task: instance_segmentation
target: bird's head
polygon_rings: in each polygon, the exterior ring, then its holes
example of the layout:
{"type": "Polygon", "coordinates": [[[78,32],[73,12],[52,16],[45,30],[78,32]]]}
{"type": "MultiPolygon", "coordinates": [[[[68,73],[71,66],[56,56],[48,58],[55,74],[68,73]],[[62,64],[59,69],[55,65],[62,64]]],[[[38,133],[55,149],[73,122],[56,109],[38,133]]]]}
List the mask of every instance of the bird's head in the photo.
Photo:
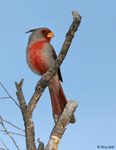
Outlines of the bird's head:
{"type": "Polygon", "coordinates": [[[29,38],[29,44],[30,42],[43,41],[50,42],[51,38],[55,36],[54,35],[53,32],[50,32],[52,31],[47,28],[39,28],[37,29],[33,29],[26,32],[27,33],[32,32],[32,33],[29,38]]]}

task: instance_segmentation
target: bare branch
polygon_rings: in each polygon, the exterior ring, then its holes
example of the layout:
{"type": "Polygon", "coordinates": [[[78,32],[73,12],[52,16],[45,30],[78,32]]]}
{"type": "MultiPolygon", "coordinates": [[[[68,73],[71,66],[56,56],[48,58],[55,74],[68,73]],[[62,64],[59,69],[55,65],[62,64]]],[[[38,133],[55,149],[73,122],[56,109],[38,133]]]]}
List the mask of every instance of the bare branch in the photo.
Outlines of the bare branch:
{"type": "Polygon", "coordinates": [[[78,103],[76,100],[75,102],[70,100],[66,105],[62,114],[59,119],[57,123],[54,127],[51,133],[50,138],[50,139],[47,146],[46,146],[45,150],[57,150],[58,148],[59,143],[63,135],[65,130],[67,129],[65,128],[69,122],[72,116],[78,105],[78,103]]]}
{"type": "Polygon", "coordinates": [[[7,149],[0,148],[1,150],[5,150],[7,149]]]}
{"type": "MultiPolygon", "coordinates": [[[[8,130],[8,133],[9,133],[22,136],[24,137],[26,136],[18,133],[10,132],[8,130]]],[[[7,134],[7,133],[3,133],[6,134],[7,134]]]]}
{"type": "MultiPolygon", "coordinates": [[[[9,150],[5,144],[2,140],[1,137],[0,139],[5,147],[6,147],[7,150],[9,150]]],[[[2,148],[1,147],[1,149],[2,149],[2,148]]]]}
{"type": "Polygon", "coordinates": [[[15,83],[17,90],[17,92],[16,92],[19,102],[19,103],[21,107],[21,113],[22,111],[23,118],[25,125],[25,131],[26,141],[27,149],[32,150],[30,149],[36,150],[35,141],[35,137],[34,128],[32,120],[31,116],[32,117],[31,111],[30,113],[27,109],[27,106],[25,100],[22,90],[22,86],[24,79],[21,79],[20,83],[18,84],[16,81],[15,83]]]}
{"type": "Polygon", "coordinates": [[[18,150],[20,150],[16,143],[14,139],[9,133],[5,127],[3,123],[2,117],[0,116],[1,121],[0,122],[4,129],[6,133],[7,133],[14,143],[18,150]]]}
{"type": "MultiPolygon", "coordinates": [[[[5,97],[7,98],[11,98],[20,109],[20,106],[18,104],[8,92],[4,86],[3,86],[1,82],[0,84],[9,96],[10,97],[5,97]]],[[[2,99],[6,98],[4,97],[5,98],[0,98],[2,99]]]]}
{"type": "MultiPolygon", "coordinates": [[[[10,132],[8,130],[8,133],[9,133],[17,135],[24,136],[24,137],[26,136],[18,133],[10,132]]],[[[4,130],[0,130],[2,132],[7,132],[4,130]]],[[[7,134],[7,133],[3,133],[6,134],[7,134]]]]}
{"type": "Polygon", "coordinates": [[[17,92],[16,92],[19,102],[21,109],[22,113],[24,113],[24,111],[25,111],[27,106],[26,105],[25,99],[22,91],[22,87],[24,79],[21,79],[20,83],[18,84],[19,83],[15,82],[16,89],[17,87],[17,92]]]}
{"type": "Polygon", "coordinates": [[[24,130],[14,125],[8,121],[7,121],[3,119],[1,120],[3,121],[10,124],[11,125],[16,128],[24,132],[26,132],[24,130]]]}
{"type": "Polygon", "coordinates": [[[1,97],[0,99],[6,99],[11,97],[1,97]]]}
{"type": "Polygon", "coordinates": [[[39,145],[38,150],[44,150],[44,143],[40,141],[40,139],[39,137],[37,141],[39,142],[39,145]]]}

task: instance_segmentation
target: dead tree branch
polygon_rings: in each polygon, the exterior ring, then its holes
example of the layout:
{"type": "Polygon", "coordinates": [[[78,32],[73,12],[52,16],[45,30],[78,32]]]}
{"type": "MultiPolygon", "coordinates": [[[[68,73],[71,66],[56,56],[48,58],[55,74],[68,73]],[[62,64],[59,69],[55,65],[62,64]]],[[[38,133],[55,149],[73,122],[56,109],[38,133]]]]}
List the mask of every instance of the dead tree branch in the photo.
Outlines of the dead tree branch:
{"type": "Polygon", "coordinates": [[[54,127],[51,133],[49,142],[48,143],[48,144],[44,150],[57,150],[58,148],[59,143],[64,133],[65,129],[66,130],[65,126],[66,127],[75,111],[78,105],[78,103],[76,100],[75,102],[70,100],[65,107],[64,110],[57,123],[54,127]]]}
{"type": "Polygon", "coordinates": [[[16,128],[24,132],[26,132],[24,130],[14,125],[8,121],[7,121],[2,118],[2,122],[3,121],[7,123],[16,128]]]}
{"type": "Polygon", "coordinates": [[[39,145],[38,150],[53,150],[57,150],[58,148],[59,143],[63,135],[65,130],[66,130],[66,127],[75,111],[78,105],[78,103],[76,100],[75,102],[70,100],[65,107],[64,110],[57,123],[54,127],[51,133],[49,142],[48,143],[45,149],[44,149],[44,145],[43,142],[39,141],[41,139],[38,139],[39,145]]]}
{"type": "Polygon", "coordinates": [[[25,132],[26,140],[27,150],[32,150],[30,149],[36,150],[35,141],[35,137],[34,128],[32,120],[32,114],[28,111],[27,107],[28,108],[26,104],[24,96],[22,90],[22,86],[24,79],[22,79],[19,84],[16,82],[15,83],[17,90],[17,92],[16,92],[19,102],[21,109],[22,114],[25,126],[25,132]]]}
{"type": "Polygon", "coordinates": [[[20,109],[20,106],[18,104],[8,92],[4,86],[3,86],[1,82],[0,84],[6,92],[7,93],[9,97],[4,97],[0,98],[0,99],[11,98],[20,109]]]}
{"type": "MultiPolygon", "coordinates": [[[[63,45],[60,53],[55,62],[52,66],[42,77],[38,82],[36,86],[35,91],[28,105],[26,105],[25,99],[22,90],[23,79],[21,80],[19,84],[16,81],[15,83],[17,91],[16,93],[18,98],[21,109],[22,114],[25,125],[25,129],[26,139],[27,150],[32,150],[30,149],[36,150],[35,141],[35,137],[34,128],[32,120],[32,113],[40,97],[45,89],[48,85],[50,80],[54,75],[60,66],[64,59],[71,44],[71,42],[74,36],[74,34],[77,30],[81,21],[81,17],[77,12],[73,11],[73,20],[72,24],[69,29],[69,30],[66,35],[66,38],[63,45]]],[[[64,132],[65,128],[64,127],[62,131],[60,128],[67,125],[68,122],[71,117],[68,117],[68,120],[65,121],[64,124],[60,123],[62,122],[62,118],[61,116],[58,122],[54,128],[51,134],[49,143],[48,144],[47,148],[49,147],[50,149],[48,150],[53,150],[54,146],[57,150],[58,144],[57,145],[56,142],[60,143],[59,142],[64,132]],[[54,142],[52,145],[51,142],[54,142]],[[58,130],[57,132],[55,131],[58,130]]],[[[64,118],[64,115],[63,117],[64,121],[67,115],[66,113],[64,118]]],[[[71,116],[74,114],[70,114],[71,116]]]]}
{"type": "Polygon", "coordinates": [[[19,150],[20,150],[16,143],[14,139],[9,133],[5,127],[1,116],[0,117],[1,120],[0,123],[4,129],[5,131],[9,136],[10,137],[17,148],[19,150]]]}
{"type": "MultiPolygon", "coordinates": [[[[26,136],[18,133],[10,132],[8,130],[8,133],[9,133],[22,136],[24,137],[26,136]]],[[[1,132],[5,132],[4,134],[7,134],[6,131],[4,130],[0,130],[1,132]]]]}
{"type": "MultiPolygon", "coordinates": [[[[0,139],[3,144],[6,148],[8,150],[9,150],[5,144],[2,140],[3,139],[0,139]]],[[[1,148],[0,149],[4,150],[6,149],[1,148]]]]}

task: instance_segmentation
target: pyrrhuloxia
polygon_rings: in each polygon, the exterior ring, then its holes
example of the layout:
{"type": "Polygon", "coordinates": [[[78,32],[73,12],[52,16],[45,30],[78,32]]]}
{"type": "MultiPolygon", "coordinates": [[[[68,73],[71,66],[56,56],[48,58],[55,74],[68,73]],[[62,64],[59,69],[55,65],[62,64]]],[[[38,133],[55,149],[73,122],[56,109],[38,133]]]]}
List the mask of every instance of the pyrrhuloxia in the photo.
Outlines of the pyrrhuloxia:
{"type": "MultiPolygon", "coordinates": [[[[25,33],[31,32],[33,32],[32,33],[29,38],[29,40],[26,51],[26,57],[28,65],[33,72],[39,75],[42,75],[46,73],[49,68],[53,65],[57,57],[56,53],[55,53],[54,49],[50,43],[51,38],[55,35],[47,28],[37,28],[39,29],[34,29],[27,32],[25,33]]],[[[48,86],[51,98],[53,112],[53,116],[56,124],[56,121],[57,123],[59,117],[62,113],[65,106],[67,104],[67,100],[63,91],[60,81],[62,81],[62,77],[60,72],[60,68],[59,68],[56,74],[52,78],[49,83],[49,86],[48,86]]],[[[74,123],[75,121],[75,119],[74,114],[69,122],[74,123]]]]}

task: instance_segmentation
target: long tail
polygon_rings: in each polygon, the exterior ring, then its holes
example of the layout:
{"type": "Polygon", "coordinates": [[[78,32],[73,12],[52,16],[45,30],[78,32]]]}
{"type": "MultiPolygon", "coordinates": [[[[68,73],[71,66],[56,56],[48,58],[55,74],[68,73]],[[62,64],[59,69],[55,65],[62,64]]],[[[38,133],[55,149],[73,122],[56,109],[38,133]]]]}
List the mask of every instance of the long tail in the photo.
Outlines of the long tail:
{"type": "MultiPolygon", "coordinates": [[[[53,112],[53,116],[56,123],[57,122],[59,117],[62,113],[64,108],[67,103],[67,100],[64,93],[58,77],[56,74],[50,81],[48,88],[49,86],[49,90],[51,98],[53,112]]],[[[69,122],[73,123],[75,122],[75,118],[73,114],[73,119],[71,118],[72,121],[69,122]]]]}

